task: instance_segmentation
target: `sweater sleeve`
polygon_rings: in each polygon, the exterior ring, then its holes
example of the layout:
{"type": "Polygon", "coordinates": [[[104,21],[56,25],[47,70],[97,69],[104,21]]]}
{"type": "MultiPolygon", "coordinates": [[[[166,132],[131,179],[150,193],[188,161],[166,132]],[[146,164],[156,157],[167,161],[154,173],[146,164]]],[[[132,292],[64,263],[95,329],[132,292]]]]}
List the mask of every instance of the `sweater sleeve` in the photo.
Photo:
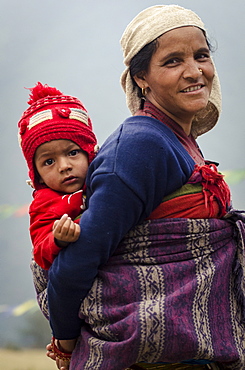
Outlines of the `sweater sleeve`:
{"type": "Polygon", "coordinates": [[[33,247],[33,256],[38,265],[44,269],[49,269],[55,258],[62,249],[56,245],[52,230],[54,221],[60,219],[63,214],[66,213],[72,218],[79,215],[81,212],[80,206],[82,202],[82,196],[80,192],[69,195],[61,195],[49,189],[44,189],[37,191],[34,195],[34,199],[30,207],[30,231],[33,247]]]}
{"type": "Polygon", "coordinates": [[[38,265],[44,269],[49,269],[55,258],[57,256],[61,249],[56,245],[52,231],[54,221],[58,219],[58,215],[51,212],[47,212],[31,211],[30,214],[30,233],[33,246],[33,256],[38,265]]]}
{"type": "Polygon", "coordinates": [[[176,158],[176,154],[169,150],[163,145],[161,137],[142,134],[135,137],[130,127],[130,135],[122,131],[111,137],[103,147],[90,167],[87,183],[87,192],[89,200],[88,209],[84,212],[80,222],[81,232],[78,241],[63,249],[55,260],[49,271],[48,298],[50,314],[50,322],[53,334],[58,339],[71,339],[79,336],[82,322],[78,316],[80,304],[87,294],[97,274],[99,267],[107,262],[126,233],[134,226],[143,221],[160,202],[168,190],[170,178],[172,183],[171,187],[176,189],[186,181],[191,172],[191,165],[186,163],[186,173],[180,170],[180,165],[176,158]],[[170,161],[174,162],[169,173],[169,166],[165,165],[170,161]],[[180,175],[174,177],[174,173],[180,175]]]}

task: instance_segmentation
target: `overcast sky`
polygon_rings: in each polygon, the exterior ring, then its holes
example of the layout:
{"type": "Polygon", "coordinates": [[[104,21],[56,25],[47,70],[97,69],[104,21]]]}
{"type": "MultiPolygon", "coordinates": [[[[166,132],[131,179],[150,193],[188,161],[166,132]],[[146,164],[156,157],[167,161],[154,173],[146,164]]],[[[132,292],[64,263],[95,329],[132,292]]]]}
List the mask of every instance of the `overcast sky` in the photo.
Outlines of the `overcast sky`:
{"type": "MultiPolygon", "coordinates": [[[[27,176],[27,169],[17,142],[17,123],[23,111],[27,108],[28,92],[24,87],[32,87],[39,81],[56,87],[65,93],[76,96],[83,101],[89,112],[100,144],[129,114],[119,80],[124,67],[119,41],[125,27],[137,13],[147,7],[162,3],[148,0],[41,0],[0,0],[0,23],[1,27],[0,38],[0,95],[1,99],[0,120],[1,189],[0,196],[0,204],[19,205],[29,203],[31,199],[31,190],[25,183],[27,176]]],[[[174,3],[196,11],[206,25],[211,42],[217,46],[214,57],[221,83],[223,98],[223,111],[218,124],[210,133],[203,135],[199,142],[206,158],[220,162],[220,170],[244,169],[244,144],[245,132],[244,128],[245,106],[244,98],[245,74],[244,64],[245,56],[244,38],[245,34],[245,0],[180,0],[174,2],[166,1],[162,4],[174,3]]],[[[14,304],[34,296],[29,268],[30,246],[28,228],[28,216],[18,218],[10,217],[4,220],[0,218],[0,304],[14,304]]],[[[244,181],[238,185],[232,186],[234,205],[238,208],[245,208],[244,181]]]]}

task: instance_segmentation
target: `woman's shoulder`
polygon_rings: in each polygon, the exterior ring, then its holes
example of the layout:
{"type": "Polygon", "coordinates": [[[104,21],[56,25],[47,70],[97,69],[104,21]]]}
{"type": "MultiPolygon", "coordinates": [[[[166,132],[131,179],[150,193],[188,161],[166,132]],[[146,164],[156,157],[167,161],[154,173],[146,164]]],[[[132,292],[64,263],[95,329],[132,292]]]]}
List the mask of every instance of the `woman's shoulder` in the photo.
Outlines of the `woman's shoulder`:
{"type": "Polygon", "coordinates": [[[180,143],[176,136],[170,128],[166,125],[160,121],[152,117],[138,115],[140,116],[133,116],[125,120],[122,125],[121,136],[121,140],[123,139],[132,142],[134,142],[136,146],[137,144],[142,145],[142,143],[150,145],[159,145],[167,149],[173,147],[181,147],[180,143]]]}
{"type": "Polygon", "coordinates": [[[147,142],[156,144],[158,141],[161,146],[163,143],[172,142],[179,146],[179,142],[174,134],[171,129],[156,119],[148,116],[131,116],[124,121],[105,141],[101,147],[102,151],[107,150],[111,152],[117,150],[119,142],[121,144],[132,145],[136,148],[147,142]]]}
{"type": "Polygon", "coordinates": [[[158,167],[166,164],[166,161],[177,162],[189,161],[193,162],[173,132],[163,123],[151,117],[143,116],[134,116],[125,120],[108,138],[102,146],[100,150],[92,164],[90,173],[96,169],[97,174],[99,168],[103,173],[115,172],[115,168],[119,169],[122,164],[124,169],[126,165],[135,168],[150,167],[158,167]]]}
{"type": "Polygon", "coordinates": [[[122,126],[130,130],[131,129],[135,130],[136,129],[140,132],[145,132],[154,134],[158,133],[161,134],[166,133],[171,137],[174,135],[171,129],[162,122],[155,118],[147,115],[135,115],[137,116],[132,116],[128,118],[123,122],[122,126]]]}
{"type": "Polygon", "coordinates": [[[171,129],[163,123],[156,119],[152,117],[146,116],[132,116],[124,121],[121,127],[120,135],[118,135],[118,144],[124,147],[135,151],[139,150],[150,154],[149,150],[154,152],[158,152],[160,148],[163,152],[182,151],[183,147],[171,129]]]}

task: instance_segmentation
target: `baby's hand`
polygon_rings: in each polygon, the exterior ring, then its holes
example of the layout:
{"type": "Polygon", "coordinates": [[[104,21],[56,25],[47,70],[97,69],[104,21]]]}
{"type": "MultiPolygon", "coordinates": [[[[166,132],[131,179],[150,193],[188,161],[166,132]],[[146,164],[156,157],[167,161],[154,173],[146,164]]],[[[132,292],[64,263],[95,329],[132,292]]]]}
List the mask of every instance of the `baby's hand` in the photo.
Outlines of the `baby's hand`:
{"type": "MultiPolygon", "coordinates": [[[[68,370],[69,368],[69,361],[62,360],[57,357],[55,352],[53,350],[52,345],[50,342],[46,347],[47,351],[46,355],[51,359],[56,361],[56,365],[58,369],[63,370],[68,370]]],[[[74,346],[74,344],[72,348],[73,350],[74,346]]],[[[71,341],[66,341],[69,342],[71,341]]]]}
{"type": "Polygon", "coordinates": [[[57,245],[61,247],[67,246],[69,243],[74,242],[77,240],[80,234],[80,226],[71,220],[71,218],[66,214],[64,214],[61,218],[60,220],[56,220],[54,223],[53,228],[53,233],[54,237],[56,240],[57,245]]]}

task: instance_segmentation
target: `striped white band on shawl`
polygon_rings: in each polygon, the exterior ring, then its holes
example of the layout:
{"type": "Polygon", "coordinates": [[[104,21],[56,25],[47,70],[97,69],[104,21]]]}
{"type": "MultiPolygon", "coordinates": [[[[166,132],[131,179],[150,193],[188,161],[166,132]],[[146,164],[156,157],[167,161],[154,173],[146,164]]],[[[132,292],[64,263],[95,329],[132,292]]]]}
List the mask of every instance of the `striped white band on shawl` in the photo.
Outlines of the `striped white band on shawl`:
{"type": "MultiPolygon", "coordinates": [[[[237,288],[236,287],[235,278],[234,274],[231,274],[230,281],[230,304],[232,323],[233,333],[236,346],[237,350],[239,354],[239,358],[234,364],[230,365],[230,369],[234,369],[235,370],[244,368],[245,354],[245,341],[244,320],[244,316],[243,307],[240,306],[236,298],[236,292],[237,288]]],[[[237,221],[236,225],[237,231],[237,258],[243,270],[243,275],[245,272],[244,260],[245,250],[245,242],[243,236],[244,225],[241,221],[237,221]]],[[[241,284],[241,288],[244,294],[245,292],[244,279],[242,279],[241,284]]]]}
{"type": "MultiPolygon", "coordinates": [[[[165,318],[164,316],[165,300],[161,298],[165,296],[165,283],[164,274],[160,266],[158,266],[156,259],[150,256],[148,248],[145,248],[131,251],[131,246],[125,245],[125,255],[132,263],[137,259],[140,261],[144,260],[146,264],[144,265],[135,265],[135,269],[137,270],[142,294],[142,301],[139,308],[139,317],[141,328],[141,333],[138,357],[137,361],[143,361],[153,363],[158,361],[159,355],[163,351],[165,344],[165,318]],[[159,288],[155,290],[154,285],[159,288]]],[[[147,224],[142,226],[142,231],[143,229],[146,236],[148,232],[147,224]]],[[[137,230],[134,236],[134,230],[131,230],[131,237],[137,237],[137,230]]]]}
{"type": "Polygon", "coordinates": [[[194,322],[195,330],[198,342],[197,358],[201,358],[205,352],[205,358],[210,360],[213,358],[214,354],[212,339],[210,328],[208,310],[208,303],[215,271],[215,267],[210,253],[213,249],[209,239],[208,233],[203,233],[203,224],[204,222],[207,231],[209,228],[208,220],[202,220],[200,223],[198,219],[188,219],[188,225],[190,238],[186,248],[191,251],[195,260],[197,281],[197,285],[193,303],[192,314],[194,322]],[[199,235],[202,234],[201,239],[199,236],[195,239],[192,235],[199,235]],[[208,269],[209,273],[206,273],[208,269]]]}

